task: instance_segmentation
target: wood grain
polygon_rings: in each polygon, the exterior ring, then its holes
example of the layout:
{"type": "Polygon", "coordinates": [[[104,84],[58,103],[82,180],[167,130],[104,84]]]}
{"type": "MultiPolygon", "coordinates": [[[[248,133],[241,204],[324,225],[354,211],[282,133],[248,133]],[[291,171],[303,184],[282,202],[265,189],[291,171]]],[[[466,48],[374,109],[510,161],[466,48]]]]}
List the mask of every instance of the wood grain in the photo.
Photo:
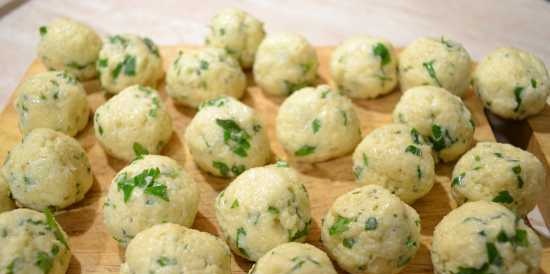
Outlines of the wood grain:
{"type": "MultiPolygon", "coordinates": [[[[57,219],[69,235],[73,256],[68,273],[118,273],[124,252],[108,234],[103,224],[102,208],[103,198],[113,177],[127,163],[108,157],[93,136],[93,129],[90,122],[86,129],[76,137],[89,155],[94,176],[94,185],[84,200],[68,209],[58,213],[57,219]]],[[[162,153],[175,159],[199,182],[201,193],[199,211],[193,227],[196,229],[218,235],[218,229],[214,215],[213,203],[216,196],[229,182],[229,180],[213,177],[199,170],[193,162],[189,153],[184,144],[183,133],[195,111],[187,108],[178,107],[163,93],[164,88],[162,84],[159,88],[174,120],[174,133],[169,143],[162,153]]],[[[319,237],[320,220],[336,197],[356,187],[351,170],[351,155],[340,158],[316,164],[291,164],[302,173],[311,198],[313,222],[307,241],[322,248],[319,237]]],[[[422,222],[422,244],[416,256],[402,273],[433,273],[429,252],[431,237],[435,225],[455,206],[449,196],[450,174],[453,166],[449,164],[439,164],[437,168],[436,184],[428,195],[414,203],[413,207],[419,212],[422,222]]],[[[256,109],[267,127],[272,149],[278,158],[287,159],[280,144],[276,142],[274,127],[276,111],[284,98],[266,96],[259,88],[255,87],[249,76],[250,86],[242,101],[256,109]]],[[[400,92],[396,91],[377,100],[359,100],[354,102],[364,135],[373,129],[391,121],[391,113],[400,96],[400,92]]],[[[0,116],[0,159],[4,158],[11,147],[20,141],[21,136],[17,128],[17,117],[11,102],[0,116]]],[[[495,140],[481,106],[471,91],[464,100],[474,115],[476,126],[475,140],[495,140]]],[[[97,82],[89,82],[85,84],[90,105],[94,110],[106,100],[97,82]]],[[[320,73],[322,81],[328,81],[328,63],[331,47],[319,47],[318,53],[321,64],[320,73]]],[[[550,241],[542,239],[545,247],[541,267],[544,272],[550,272],[550,241]]],[[[252,264],[236,257],[232,266],[234,273],[245,273],[252,264]]],[[[179,47],[162,47],[165,68],[172,61],[179,47]]],[[[30,67],[25,75],[24,79],[46,69],[36,60],[30,67]]]]}

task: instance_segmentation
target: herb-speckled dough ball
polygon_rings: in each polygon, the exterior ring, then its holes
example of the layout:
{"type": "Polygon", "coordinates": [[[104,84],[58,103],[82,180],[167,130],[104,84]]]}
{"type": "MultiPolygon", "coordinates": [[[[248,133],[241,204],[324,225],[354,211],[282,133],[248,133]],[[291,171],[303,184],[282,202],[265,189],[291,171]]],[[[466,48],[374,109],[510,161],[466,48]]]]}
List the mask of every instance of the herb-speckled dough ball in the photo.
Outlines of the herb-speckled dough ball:
{"type": "Polygon", "coordinates": [[[306,86],[313,85],[317,79],[317,71],[319,64],[315,50],[306,39],[299,35],[288,33],[269,34],[264,40],[263,40],[258,49],[253,69],[254,78],[257,84],[267,93],[273,95],[288,95],[306,86]]]}
{"type": "Polygon", "coordinates": [[[409,204],[427,194],[433,186],[435,174],[431,147],[425,142],[417,130],[406,125],[400,124],[390,124],[376,129],[367,135],[357,147],[353,155],[353,172],[356,179],[360,184],[375,184],[383,186],[404,201],[409,204]]]}
{"type": "Polygon", "coordinates": [[[381,39],[364,36],[348,39],[336,48],[332,54],[330,64],[330,70],[333,81],[340,91],[353,98],[374,98],[392,91],[395,87],[397,83],[397,57],[391,43],[381,39]]]}
{"type": "Polygon", "coordinates": [[[156,224],[167,223],[179,224],[188,227],[192,225],[196,214],[199,202],[199,190],[197,184],[177,162],[166,156],[148,155],[134,161],[128,166],[121,170],[115,177],[111,185],[103,207],[104,221],[109,232],[121,245],[126,245],[136,234],[156,224]]]}
{"type": "Polygon", "coordinates": [[[168,70],[166,80],[166,89],[168,94],[178,103],[192,107],[197,107],[203,102],[224,95],[231,96],[235,98],[239,98],[243,96],[246,88],[246,78],[237,61],[222,49],[214,48],[205,48],[196,50],[180,51],[178,56],[168,70]]]}
{"type": "Polygon", "coordinates": [[[135,85],[139,85],[155,87],[164,74],[162,64],[162,59],[157,46],[151,39],[130,34],[109,36],[100,52],[99,58],[97,62],[97,68],[99,72],[101,85],[108,92],[113,93],[117,93],[130,86],[135,85]]]}
{"type": "Polygon", "coordinates": [[[399,57],[399,80],[402,92],[417,86],[429,85],[441,87],[460,97],[464,96],[470,84],[470,80],[472,67],[472,62],[469,54],[458,42],[442,38],[419,38],[402,51],[399,57]]]}
{"type": "Polygon", "coordinates": [[[88,80],[97,76],[96,63],[102,44],[102,40],[94,30],[85,24],[66,18],[57,18],[50,22],[48,26],[41,26],[39,30],[41,37],[38,47],[38,55],[46,67],[55,70],[64,70],[69,72],[82,80],[88,80]]]}
{"type": "Polygon", "coordinates": [[[175,224],[166,223],[154,226],[141,232],[131,241],[126,250],[125,255],[126,259],[125,263],[121,265],[121,274],[148,273],[181,274],[179,273],[200,274],[231,274],[231,252],[225,243],[220,239],[210,234],[191,229],[175,224]]]}
{"type": "Polygon", "coordinates": [[[66,72],[54,71],[37,74],[33,76],[21,84],[16,91],[17,97],[15,103],[15,109],[19,117],[19,125],[20,131],[24,134],[35,128],[48,128],[56,130],[71,136],[75,135],[87,125],[89,116],[89,108],[85,90],[81,84],[72,76],[66,72]]]}
{"type": "Polygon", "coordinates": [[[414,257],[420,245],[420,218],[414,209],[403,202],[397,197],[381,186],[375,185],[368,185],[342,195],[337,199],[324,217],[321,230],[321,239],[328,252],[337,262],[341,268],[350,273],[357,274],[369,273],[374,274],[380,274],[397,273],[414,257]]]}
{"type": "Polygon", "coordinates": [[[161,99],[157,92],[151,88],[140,86],[131,86],[114,96],[96,110],[94,117],[94,122],[95,136],[107,153],[117,158],[129,161],[135,158],[141,152],[146,152],[146,154],[158,154],[169,140],[172,133],[172,120],[161,99]]]}
{"type": "Polygon", "coordinates": [[[504,118],[515,119],[523,119],[529,116],[539,113],[544,108],[547,99],[550,93],[550,76],[543,62],[536,56],[528,52],[513,48],[499,48],[491,53],[482,60],[477,67],[474,73],[473,80],[473,86],[478,96],[490,111],[504,118]]]}
{"type": "Polygon", "coordinates": [[[257,263],[250,269],[249,274],[278,274],[283,273],[306,274],[337,274],[328,256],[323,251],[312,245],[304,243],[291,242],[280,245],[271,250],[259,259],[257,263]]]}
{"type": "Polygon", "coordinates": [[[280,107],[276,119],[276,130],[277,138],[289,155],[302,162],[318,162],[341,156],[351,152],[360,141],[361,133],[359,121],[350,99],[332,90],[326,84],[315,88],[304,88],[296,92],[286,99],[280,107]]]}
{"type": "Polygon", "coordinates": [[[510,145],[491,142],[482,142],[462,156],[455,166],[453,173],[453,179],[451,184],[453,198],[460,204],[469,201],[486,200],[500,203],[522,216],[534,208],[545,187],[545,171],[541,162],[533,154],[510,145]]]}
{"type": "Polygon", "coordinates": [[[281,244],[294,241],[303,242],[307,237],[311,222],[309,198],[306,190],[300,179],[300,175],[285,162],[280,161],[276,164],[262,167],[253,168],[246,171],[238,177],[222,192],[217,197],[215,207],[217,221],[231,249],[238,255],[252,261],[256,261],[270,250],[281,244]]]}
{"type": "Polygon", "coordinates": [[[270,161],[272,155],[266,129],[254,109],[253,109],[231,97],[221,97],[205,102],[186,129],[185,136],[186,143],[193,157],[194,162],[202,169],[216,176],[229,177],[236,177],[246,169],[263,165],[270,161]]]}
{"type": "Polygon", "coordinates": [[[83,199],[86,193],[91,187],[93,180],[89,161],[85,151],[78,141],[64,134],[45,128],[31,130],[23,139],[22,142],[13,147],[2,169],[2,173],[8,184],[14,199],[20,204],[25,207],[41,210],[50,207],[54,207],[58,209],[64,208],[83,199]]]}
{"type": "Polygon", "coordinates": [[[402,123],[410,126],[414,128],[427,140],[429,140],[439,159],[448,162],[455,160],[470,148],[474,140],[473,138],[475,126],[471,113],[460,98],[441,88],[429,86],[421,86],[410,89],[403,94],[393,111],[393,121],[397,123],[402,123]]]}
{"type": "Polygon", "coordinates": [[[523,221],[506,208],[496,203],[484,201],[478,201],[467,203],[449,213],[435,228],[432,242],[431,255],[435,274],[470,273],[493,273],[510,274],[515,273],[534,274],[539,272],[539,266],[542,250],[541,243],[537,236],[523,221]]]}
{"type": "Polygon", "coordinates": [[[231,55],[237,60],[243,68],[251,68],[254,62],[255,55],[260,42],[264,39],[265,33],[263,23],[249,14],[239,9],[230,8],[221,11],[210,20],[210,31],[206,39],[206,44],[210,46],[221,48],[231,55]]]}
{"type": "Polygon", "coordinates": [[[2,272],[8,274],[13,273],[36,274],[65,274],[71,258],[71,253],[67,244],[69,239],[50,212],[46,214],[28,209],[18,209],[0,214],[0,257],[0,268],[2,272]]]}
{"type": "Polygon", "coordinates": [[[11,196],[9,188],[7,183],[2,174],[0,172],[0,213],[7,211],[8,211],[15,208],[15,206],[11,198],[11,196]]]}

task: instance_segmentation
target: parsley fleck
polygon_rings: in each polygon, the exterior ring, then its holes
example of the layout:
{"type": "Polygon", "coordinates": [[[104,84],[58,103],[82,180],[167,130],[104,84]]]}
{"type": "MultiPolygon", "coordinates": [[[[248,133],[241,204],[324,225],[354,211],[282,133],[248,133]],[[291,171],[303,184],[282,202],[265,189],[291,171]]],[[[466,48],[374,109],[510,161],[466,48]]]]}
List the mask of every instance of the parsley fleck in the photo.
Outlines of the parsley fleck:
{"type": "Polygon", "coordinates": [[[122,62],[117,64],[113,71],[111,72],[113,79],[117,79],[120,74],[121,70],[124,74],[128,76],[132,76],[136,75],[136,56],[126,55],[122,62]]]}
{"type": "Polygon", "coordinates": [[[205,107],[215,106],[216,107],[220,107],[224,105],[226,101],[226,97],[222,97],[224,96],[208,100],[200,104],[199,109],[200,110],[205,107]]]}
{"type": "Polygon", "coordinates": [[[338,215],[334,223],[329,229],[329,235],[332,236],[340,234],[348,230],[349,229],[348,225],[353,221],[351,219],[338,215]]]}
{"type": "Polygon", "coordinates": [[[213,167],[217,169],[223,177],[228,177],[230,169],[229,168],[226,164],[220,161],[213,161],[213,167]]]}
{"type": "Polygon", "coordinates": [[[437,85],[441,87],[442,85],[437,77],[435,70],[433,66],[435,62],[435,60],[432,60],[428,62],[425,62],[422,64],[425,69],[429,75],[435,82],[437,85]]]}
{"type": "Polygon", "coordinates": [[[342,243],[346,248],[351,249],[356,242],[356,240],[352,238],[345,238],[342,242],[342,243]]]}
{"type": "Polygon", "coordinates": [[[432,147],[437,151],[443,150],[455,142],[450,136],[448,130],[436,124],[432,124],[432,133],[430,137],[429,138],[432,144],[432,147]]]}
{"type": "Polygon", "coordinates": [[[144,146],[139,143],[135,142],[132,147],[133,149],[134,155],[135,153],[136,158],[139,158],[145,155],[149,154],[149,152],[144,146]]]}
{"type": "Polygon", "coordinates": [[[237,208],[239,207],[239,203],[238,199],[235,199],[232,204],[230,208],[232,209],[237,208]]]}
{"type": "Polygon", "coordinates": [[[451,185],[451,187],[454,187],[459,186],[463,184],[464,176],[465,178],[465,174],[463,171],[461,174],[453,178],[451,185]]]}
{"type": "Polygon", "coordinates": [[[380,57],[380,62],[381,66],[383,66],[389,63],[391,60],[390,52],[389,51],[385,45],[381,43],[377,43],[373,48],[373,54],[376,56],[380,57]]]}
{"type": "Polygon", "coordinates": [[[49,208],[44,209],[44,213],[46,216],[46,223],[48,227],[49,230],[53,231],[54,234],[57,240],[61,242],[66,248],[69,248],[68,244],[63,233],[59,227],[52,212],[49,208]]]}
{"type": "Polygon", "coordinates": [[[514,92],[515,100],[517,104],[515,108],[514,107],[514,112],[515,112],[519,111],[520,105],[521,107],[522,99],[522,95],[524,88],[525,87],[518,86],[514,88],[514,92]]]}
{"type": "Polygon", "coordinates": [[[369,217],[366,222],[365,225],[364,229],[368,231],[372,230],[376,230],[378,225],[377,219],[374,217],[369,217]]]}
{"type": "Polygon", "coordinates": [[[282,160],[278,160],[275,164],[276,167],[289,167],[289,166],[287,162],[282,160]]]}
{"type": "Polygon", "coordinates": [[[276,215],[277,214],[281,213],[280,212],[278,208],[271,206],[268,207],[268,212],[269,212],[276,215]]]}
{"type": "Polygon", "coordinates": [[[204,60],[200,60],[199,63],[200,61],[200,69],[203,70],[208,70],[209,66],[209,63],[208,62],[204,60]]]}
{"type": "Polygon", "coordinates": [[[247,235],[246,230],[242,227],[241,227],[237,229],[236,236],[236,246],[239,251],[245,256],[248,257],[248,253],[247,252],[243,246],[244,245],[242,241],[243,241],[243,237],[244,237],[247,235]]]}
{"type": "Polygon", "coordinates": [[[496,197],[494,197],[493,202],[510,204],[511,203],[514,201],[512,197],[509,193],[508,191],[502,191],[498,193],[496,197]]]}
{"type": "Polygon", "coordinates": [[[233,153],[241,157],[247,157],[248,153],[247,151],[250,147],[249,141],[251,137],[248,133],[239,126],[234,120],[228,119],[216,119],[216,124],[223,129],[224,139],[224,143],[230,147],[233,153]]]}
{"type": "Polygon", "coordinates": [[[118,190],[123,192],[124,202],[127,202],[130,198],[133,191],[136,187],[143,188],[145,194],[156,196],[166,201],[170,201],[167,194],[167,189],[166,185],[160,183],[158,180],[160,176],[160,170],[157,166],[156,168],[144,169],[141,173],[137,175],[132,178],[128,178],[128,174],[123,172],[123,175],[117,179],[117,184],[118,190]]]}
{"type": "Polygon", "coordinates": [[[162,256],[158,258],[157,261],[158,264],[163,267],[169,265],[174,265],[178,262],[173,258],[169,258],[164,256],[162,256]]]}
{"type": "Polygon", "coordinates": [[[319,130],[321,126],[321,123],[319,119],[314,119],[311,124],[312,124],[312,127],[313,133],[317,133],[319,130]]]}
{"type": "Polygon", "coordinates": [[[44,274],[48,274],[53,266],[53,259],[48,253],[41,251],[40,250],[37,254],[37,260],[35,263],[36,266],[41,269],[44,274]]]}
{"type": "Polygon", "coordinates": [[[513,173],[515,174],[518,182],[518,188],[522,188],[524,183],[524,182],[521,176],[521,170],[522,170],[520,165],[517,165],[512,168],[513,173]]]}
{"type": "Polygon", "coordinates": [[[409,145],[406,149],[405,152],[407,152],[417,156],[422,156],[422,151],[417,147],[413,145],[409,145]]]}
{"type": "Polygon", "coordinates": [[[419,132],[414,128],[412,128],[410,134],[412,139],[415,144],[421,144],[421,141],[419,132]]]}
{"type": "Polygon", "coordinates": [[[102,59],[98,59],[97,64],[98,67],[100,68],[107,67],[108,65],[108,59],[106,58],[100,58],[102,59]]]}
{"type": "Polygon", "coordinates": [[[499,253],[494,243],[486,243],[486,249],[488,257],[488,263],[491,264],[499,266],[502,265],[502,258],[499,253]]]}
{"type": "Polygon", "coordinates": [[[295,151],[294,155],[297,156],[305,156],[314,153],[316,148],[315,146],[305,145],[299,148],[299,149],[295,151]]]}
{"type": "Polygon", "coordinates": [[[158,48],[155,44],[150,38],[146,37],[143,40],[149,51],[154,55],[158,57],[160,56],[158,48]]]}
{"type": "Polygon", "coordinates": [[[531,79],[530,81],[532,88],[537,88],[537,81],[535,79],[531,79]]]}
{"type": "Polygon", "coordinates": [[[46,26],[40,26],[39,28],[39,32],[41,37],[45,36],[47,34],[48,30],[46,26]]]}
{"type": "Polygon", "coordinates": [[[303,237],[307,236],[309,232],[309,228],[311,223],[311,220],[309,220],[309,221],[305,223],[304,227],[302,230],[298,230],[295,234],[291,235],[289,230],[289,240],[291,241],[295,241],[303,237]]]}

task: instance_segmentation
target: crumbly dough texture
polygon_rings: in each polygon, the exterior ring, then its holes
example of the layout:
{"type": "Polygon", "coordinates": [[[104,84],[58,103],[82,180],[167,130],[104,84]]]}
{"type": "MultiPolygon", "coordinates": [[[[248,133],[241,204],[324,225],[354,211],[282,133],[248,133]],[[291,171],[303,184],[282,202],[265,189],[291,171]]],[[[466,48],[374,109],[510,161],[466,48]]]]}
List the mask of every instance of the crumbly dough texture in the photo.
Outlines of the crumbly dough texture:
{"type": "Polygon", "coordinates": [[[168,70],[166,80],[166,88],[168,95],[172,97],[177,103],[196,108],[203,102],[224,95],[231,96],[238,99],[242,97],[246,89],[246,77],[236,60],[223,50],[218,48],[205,48],[200,49],[180,51],[177,57],[168,70]]]}
{"type": "Polygon", "coordinates": [[[431,255],[435,274],[468,273],[498,273],[507,274],[518,273],[533,274],[538,273],[542,249],[541,243],[537,236],[522,220],[500,204],[484,201],[478,201],[467,203],[452,211],[436,226],[433,237],[431,255]]]}
{"type": "Polygon", "coordinates": [[[73,204],[83,199],[86,193],[91,187],[93,180],[90,164],[85,151],[78,141],[68,136],[50,129],[41,128],[33,130],[23,137],[23,141],[12,148],[1,171],[8,184],[14,199],[22,206],[38,210],[43,210],[49,207],[60,209],[73,204]]]}
{"type": "Polygon", "coordinates": [[[410,126],[416,129],[425,139],[430,141],[435,152],[439,159],[445,162],[449,162],[458,158],[471,147],[473,140],[475,125],[472,115],[466,106],[460,98],[441,88],[430,86],[420,86],[408,90],[404,93],[395,107],[393,113],[393,121],[396,123],[402,123],[410,126]]]}
{"type": "Polygon", "coordinates": [[[302,183],[298,173],[285,162],[278,162],[277,164],[249,169],[238,177],[222,192],[218,196],[215,203],[216,219],[227,242],[235,254],[252,261],[256,261],[270,250],[281,244],[294,241],[303,242],[307,237],[311,223],[310,206],[307,191],[302,183]]]}
{"type": "Polygon", "coordinates": [[[431,189],[434,183],[435,173],[431,147],[424,140],[417,130],[406,125],[400,124],[389,124],[376,129],[369,133],[357,147],[353,155],[353,172],[356,179],[360,184],[376,184],[384,187],[399,197],[405,202],[410,204],[428,193],[431,189]]]}
{"type": "Polygon", "coordinates": [[[206,39],[206,45],[223,49],[237,60],[244,69],[251,68],[254,62],[256,52],[260,42],[265,38],[265,33],[263,23],[256,18],[242,10],[230,8],[221,11],[212,18],[210,22],[208,35],[206,39]]]}
{"type": "Polygon", "coordinates": [[[483,103],[485,107],[495,114],[504,118],[519,120],[523,119],[541,112],[546,104],[546,101],[550,93],[550,76],[542,60],[530,53],[519,49],[511,48],[499,48],[492,52],[481,61],[474,72],[473,81],[473,85],[476,93],[483,103]]]}
{"type": "Polygon", "coordinates": [[[325,216],[321,228],[321,239],[329,254],[343,270],[353,274],[379,274],[396,273],[406,266],[415,255],[420,245],[420,220],[416,211],[380,185],[368,185],[349,192],[337,198],[325,216]]]}
{"type": "Polygon", "coordinates": [[[231,97],[224,96],[213,99],[204,103],[186,128],[185,139],[194,161],[200,168],[216,176],[229,177],[236,177],[245,170],[250,168],[264,165],[270,161],[272,156],[266,128],[258,116],[255,110],[231,97]]]}
{"type": "Polygon", "coordinates": [[[0,213],[11,210],[15,208],[15,205],[11,197],[10,191],[7,183],[0,171],[0,213]]]}
{"type": "Polygon", "coordinates": [[[277,274],[284,273],[307,274],[337,274],[328,256],[321,250],[316,247],[306,243],[300,243],[292,242],[279,245],[271,250],[265,255],[250,269],[249,274],[277,274]]]}
{"type": "Polygon", "coordinates": [[[277,33],[275,34],[269,34],[261,43],[257,51],[253,71],[255,82],[267,93],[271,95],[288,95],[304,87],[314,85],[317,79],[317,72],[319,63],[315,49],[311,46],[305,38],[297,34],[285,33],[277,33]]]}
{"type": "Polygon", "coordinates": [[[87,125],[90,112],[85,89],[77,80],[73,75],[60,71],[51,71],[37,74],[24,81],[16,90],[15,110],[18,114],[19,120],[19,129],[23,135],[35,128],[50,128],[64,133],[71,136],[75,136],[80,131],[87,125]]]}
{"type": "Polygon", "coordinates": [[[41,38],[38,47],[38,56],[46,67],[51,70],[64,70],[72,74],[81,80],[88,80],[97,77],[96,63],[102,45],[102,41],[98,34],[90,27],[80,22],[67,18],[58,18],[53,20],[46,26],[40,26],[39,31],[41,38]]]}
{"type": "Polygon", "coordinates": [[[341,156],[351,152],[360,141],[361,133],[359,121],[350,99],[335,91],[331,90],[329,86],[322,85],[315,88],[304,88],[294,93],[283,102],[279,109],[276,120],[276,133],[278,140],[289,155],[299,162],[318,162],[341,156]]]}
{"type": "Polygon", "coordinates": [[[126,261],[121,266],[121,274],[148,273],[178,274],[182,273],[189,274],[231,274],[231,252],[225,243],[220,239],[210,234],[191,229],[175,224],[166,223],[154,226],[141,232],[131,241],[126,250],[126,261]]]}
{"type": "Polygon", "coordinates": [[[102,86],[108,93],[117,93],[133,85],[141,85],[155,88],[160,79],[163,78],[164,74],[161,55],[157,46],[151,39],[131,34],[112,35],[107,38],[99,54],[99,58],[97,62],[97,69],[99,72],[99,78],[102,86]]]}
{"type": "Polygon", "coordinates": [[[96,110],[94,117],[94,128],[96,138],[108,154],[117,158],[128,161],[132,160],[142,152],[146,154],[159,154],[162,149],[168,142],[172,134],[172,120],[168,112],[164,103],[156,90],[147,87],[135,85],[127,88],[118,94],[114,96],[96,110]]]}
{"type": "Polygon", "coordinates": [[[0,268],[2,272],[8,274],[13,273],[36,274],[65,274],[69,265],[71,253],[67,244],[69,239],[66,234],[52,216],[48,217],[43,213],[28,209],[18,209],[0,214],[0,257],[0,268]]]}
{"type": "Polygon", "coordinates": [[[335,86],[343,93],[353,98],[374,98],[392,91],[397,84],[397,56],[391,43],[383,39],[364,36],[359,36],[346,40],[333,51],[330,61],[330,68],[331,76],[335,86]]]}
{"type": "Polygon", "coordinates": [[[461,44],[445,37],[435,38],[424,37],[416,40],[401,52],[399,59],[399,81],[401,86],[401,90],[404,91],[414,87],[426,85],[441,87],[462,98],[470,86],[470,80],[472,68],[472,61],[469,54],[461,44]]]}
{"type": "Polygon", "coordinates": [[[546,173],[542,164],[533,154],[510,145],[491,142],[483,142],[478,144],[460,158],[453,170],[453,177],[451,185],[453,198],[460,204],[470,201],[484,200],[498,202],[510,209],[521,216],[525,215],[534,208],[538,200],[544,193],[546,173]]]}
{"type": "Polygon", "coordinates": [[[122,245],[126,245],[136,234],[156,224],[167,223],[179,224],[188,227],[192,225],[197,211],[200,197],[198,186],[191,176],[175,161],[169,157],[156,155],[148,155],[134,161],[128,166],[122,169],[115,177],[112,182],[103,207],[104,222],[111,235],[122,245]]]}

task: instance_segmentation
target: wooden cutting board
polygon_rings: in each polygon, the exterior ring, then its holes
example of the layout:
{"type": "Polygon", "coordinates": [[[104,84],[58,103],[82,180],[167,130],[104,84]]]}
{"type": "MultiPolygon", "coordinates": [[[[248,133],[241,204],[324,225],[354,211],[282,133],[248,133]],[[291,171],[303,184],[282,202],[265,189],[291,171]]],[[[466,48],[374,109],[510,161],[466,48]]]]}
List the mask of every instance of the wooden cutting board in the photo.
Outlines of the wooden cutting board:
{"type": "MultiPolygon", "coordinates": [[[[124,252],[108,234],[103,223],[102,209],[103,199],[116,172],[126,165],[123,162],[107,156],[95,139],[91,120],[87,127],[77,138],[86,150],[90,159],[94,176],[94,184],[83,201],[57,214],[57,219],[70,237],[70,244],[73,254],[68,273],[118,273],[124,252]]],[[[172,100],[165,95],[163,83],[159,88],[174,121],[172,138],[162,153],[175,159],[189,172],[200,185],[201,195],[199,210],[193,228],[219,235],[214,213],[214,200],[217,194],[226,187],[230,180],[217,178],[200,171],[193,162],[184,142],[184,131],[196,110],[174,106],[172,100]]],[[[352,164],[351,155],[318,164],[290,164],[305,175],[305,183],[311,198],[313,222],[307,242],[323,248],[320,242],[320,220],[336,197],[356,187],[352,173],[352,164]]],[[[436,183],[429,194],[412,205],[421,216],[422,228],[422,244],[416,256],[401,273],[433,273],[429,252],[431,237],[435,225],[455,206],[449,196],[450,176],[453,164],[439,164],[436,168],[436,183]]],[[[275,137],[275,119],[277,111],[284,98],[266,96],[259,88],[255,87],[249,74],[249,86],[248,91],[242,100],[257,110],[268,129],[272,149],[278,158],[287,159],[286,155],[275,137]]],[[[364,135],[375,128],[391,122],[391,113],[401,94],[398,90],[379,99],[371,100],[358,100],[354,102],[364,135]]],[[[11,102],[0,116],[0,159],[4,159],[9,149],[21,140],[21,136],[17,127],[17,117],[11,102]]],[[[473,114],[476,125],[475,137],[477,141],[495,139],[484,113],[482,105],[470,91],[464,100],[473,114]]],[[[97,81],[85,83],[90,105],[93,111],[106,100],[97,81]]],[[[331,47],[319,47],[317,51],[321,63],[319,72],[323,82],[327,82],[329,76],[328,67],[331,47]]],[[[165,69],[171,63],[180,47],[162,47],[165,69]]],[[[246,273],[252,264],[234,256],[233,273],[246,273]]],[[[543,240],[545,249],[541,267],[545,272],[550,272],[550,241],[543,240]]],[[[46,70],[39,61],[34,61],[23,78],[46,70]]]]}

